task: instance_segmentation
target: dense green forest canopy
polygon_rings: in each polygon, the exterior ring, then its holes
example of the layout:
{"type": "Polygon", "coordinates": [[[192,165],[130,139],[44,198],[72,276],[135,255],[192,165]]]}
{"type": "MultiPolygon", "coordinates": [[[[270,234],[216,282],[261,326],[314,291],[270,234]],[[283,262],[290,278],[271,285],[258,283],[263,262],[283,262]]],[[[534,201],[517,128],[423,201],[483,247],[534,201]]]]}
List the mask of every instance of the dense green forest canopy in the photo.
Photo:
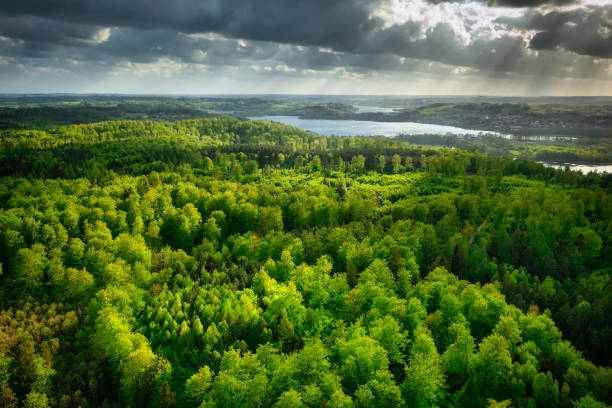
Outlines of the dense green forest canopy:
{"type": "Polygon", "coordinates": [[[395,139],[417,144],[452,147],[469,150],[474,150],[491,155],[513,158],[520,158],[540,161],[550,163],[566,164],[571,163],[588,163],[595,164],[612,163],[612,138],[592,138],[552,137],[548,139],[544,136],[534,138],[526,137],[520,137],[506,138],[488,134],[484,134],[476,136],[436,135],[424,134],[426,135],[398,135],[395,139]]]}
{"type": "Polygon", "coordinates": [[[0,405],[10,407],[511,407],[603,407],[612,403],[612,287],[612,176],[553,170],[530,161],[495,158],[476,151],[430,148],[383,138],[325,138],[277,123],[223,117],[180,121],[112,121],[3,131],[0,151],[0,405]]]}

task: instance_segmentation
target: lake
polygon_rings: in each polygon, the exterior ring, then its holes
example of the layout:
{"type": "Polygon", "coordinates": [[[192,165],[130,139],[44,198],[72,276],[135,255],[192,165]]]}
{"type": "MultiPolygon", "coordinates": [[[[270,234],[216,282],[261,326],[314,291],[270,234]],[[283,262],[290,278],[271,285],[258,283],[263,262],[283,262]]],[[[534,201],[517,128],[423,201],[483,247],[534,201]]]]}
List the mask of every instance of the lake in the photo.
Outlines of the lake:
{"type": "Polygon", "coordinates": [[[435,134],[442,135],[451,134],[462,135],[466,134],[473,135],[477,135],[483,133],[492,133],[479,130],[470,130],[449,126],[408,122],[383,122],[348,120],[304,119],[294,116],[264,116],[262,117],[251,117],[248,119],[259,120],[268,120],[285,124],[316,133],[325,136],[381,136],[392,137],[401,134],[408,134],[412,135],[421,134],[435,134]]]}
{"type": "Polygon", "coordinates": [[[571,163],[564,164],[544,162],[539,161],[538,163],[540,163],[547,167],[550,167],[558,169],[564,169],[567,165],[571,170],[587,174],[593,171],[600,173],[608,173],[612,174],[612,165],[601,165],[579,164],[569,164],[571,163]]]}

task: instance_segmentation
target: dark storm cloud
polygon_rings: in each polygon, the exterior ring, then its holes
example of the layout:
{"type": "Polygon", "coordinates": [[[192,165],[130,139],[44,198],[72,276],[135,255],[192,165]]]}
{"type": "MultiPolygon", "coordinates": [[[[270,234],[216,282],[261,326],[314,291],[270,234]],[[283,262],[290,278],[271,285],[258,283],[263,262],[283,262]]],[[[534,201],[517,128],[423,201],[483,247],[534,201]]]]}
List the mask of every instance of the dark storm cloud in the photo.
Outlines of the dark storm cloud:
{"type": "Polygon", "coordinates": [[[369,54],[337,53],[319,49],[315,47],[309,47],[301,51],[294,48],[289,48],[278,53],[276,56],[287,63],[291,67],[295,67],[299,69],[328,70],[338,68],[348,68],[355,72],[382,71],[388,71],[412,69],[416,68],[412,61],[408,62],[396,55],[384,54],[369,54]]]}
{"type": "MultiPolygon", "coordinates": [[[[551,6],[564,6],[578,3],[578,0],[480,0],[490,7],[500,7],[533,8],[546,5],[551,6]]],[[[430,4],[453,3],[465,3],[470,0],[427,0],[430,4]]]]}
{"type": "Polygon", "coordinates": [[[0,35],[16,39],[30,41],[50,43],[66,45],[75,45],[85,42],[94,41],[101,28],[96,26],[68,23],[28,16],[0,16],[0,35]]]}
{"type": "Polygon", "coordinates": [[[506,17],[497,19],[496,22],[514,28],[518,28],[522,30],[544,30],[548,31],[553,30],[569,22],[577,19],[579,15],[583,15],[582,11],[560,12],[554,11],[544,14],[537,11],[530,11],[522,16],[513,18],[506,17]]]}
{"type": "Polygon", "coordinates": [[[522,37],[504,36],[500,38],[487,40],[477,39],[468,44],[464,44],[458,37],[453,28],[448,23],[440,23],[421,32],[421,26],[413,21],[400,25],[396,25],[386,30],[379,31],[357,49],[358,53],[373,54],[388,54],[408,58],[434,61],[449,65],[469,67],[488,70],[512,71],[515,62],[521,58],[525,51],[525,45],[522,37]]]}
{"type": "Polygon", "coordinates": [[[61,53],[61,47],[70,43],[81,48],[72,51],[72,55],[80,55],[89,58],[123,57],[135,62],[151,62],[160,57],[176,58],[188,62],[199,62],[205,55],[207,64],[219,66],[230,65],[247,58],[262,60],[272,57],[279,49],[278,44],[330,47],[338,50],[353,51],[383,28],[384,20],[371,16],[373,10],[386,0],[316,0],[312,1],[224,0],[215,1],[185,0],[152,2],[143,0],[85,0],[81,1],[65,0],[48,1],[30,0],[10,1],[0,0],[0,14],[6,15],[5,19],[16,23],[0,27],[0,35],[25,42],[0,45],[5,55],[45,58],[52,52],[61,53]],[[114,27],[109,40],[99,44],[92,44],[86,49],[79,41],[79,35],[61,34],[64,30],[81,31],[83,39],[89,39],[101,27],[114,27]],[[241,47],[222,39],[191,38],[183,33],[216,33],[229,38],[249,40],[249,46],[241,47]],[[42,43],[45,38],[62,37],[42,43]],[[259,42],[253,47],[250,42],[259,42]]]}
{"type": "Polygon", "coordinates": [[[577,0],[491,0],[493,1],[488,1],[488,5],[495,7],[538,7],[543,5],[562,6],[573,4],[577,3],[577,0]]]}
{"type": "Polygon", "coordinates": [[[538,12],[532,12],[518,18],[506,18],[497,20],[502,24],[524,30],[533,30],[537,31],[529,43],[529,47],[536,50],[552,50],[561,49],[583,55],[604,58],[612,58],[612,5],[608,6],[594,7],[561,12],[555,11],[545,14],[538,12]]]}
{"type": "Polygon", "coordinates": [[[488,70],[512,71],[516,61],[520,59],[525,51],[524,40],[520,37],[504,37],[488,41],[477,40],[467,45],[463,44],[449,25],[442,23],[422,32],[420,23],[406,23],[378,31],[358,45],[338,47],[333,50],[314,46],[304,47],[267,42],[251,41],[242,45],[234,40],[204,39],[169,31],[124,29],[118,30],[105,42],[97,46],[92,56],[102,54],[128,58],[135,62],[151,62],[163,56],[176,58],[189,62],[202,62],[210,65],[221,66],[236,64],[237,61],[262,61],[269,64],[286,64],[293,68],[323,70],[344,67],[348,69],[393,70],[405,68],[400,59],[404,58],[430,60],[449,65],[456,65],[488,70]]]}
{"type": "Polygon", "coordinates": [[[17,15],[33,15],[39,17],[85,24],[154,29],[168,29],[189,33],[214,32],[237,38],[309,45],[337,46],[360,43],[373,31],[381,27],[383,23],[381,19],[371,17],[371,11],[381,4],[382,0],[316,0],[306,1],[284,0],[273,1],[265,0],[214,0],[210,1],[190,0],[165,1],[133,0],[83,0],[79,1],[69,0],[1,0],[0,11],[17,15]]]}

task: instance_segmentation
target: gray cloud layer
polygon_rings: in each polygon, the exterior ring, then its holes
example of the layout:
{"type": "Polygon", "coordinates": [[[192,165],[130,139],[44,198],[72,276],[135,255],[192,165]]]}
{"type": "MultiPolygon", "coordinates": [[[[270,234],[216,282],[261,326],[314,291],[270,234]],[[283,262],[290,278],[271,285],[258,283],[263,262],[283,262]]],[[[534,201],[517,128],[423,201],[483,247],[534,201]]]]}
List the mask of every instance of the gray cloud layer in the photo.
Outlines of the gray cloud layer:
{"type": "Polygon", "coordinates": [[[536,30],[537,32],[530,41],[530,47],[537,50],[554,50],[559,48],[579,54],[604,58],[612,58],[612,6],[598,8],[580,9],[561,12],[554,11],[547,14],[543,14],[539,12],[530,12],[519,18],[509,19],[501,19],[500,22],[516,28],[527,30],[536,30]]]}
{"type": "Polygon", "coordinates": [[[229,37],[307,45],[335,46],[359,43],[384,24],[379,18],[371,17],[372,11],[381,4],[381,0],[312,0],[306,1],[284,0],[271,1],[267,0],[184,0],[151,2],[147,0],[85,0],[81,1],[65,0],[21,0],[17,1],[3,0],[0,6],[1,11],[18,15],[29,15],[81,24],[99,25],[151,29],[166,29],[189,33],[215,32],[229,37]]]}
{"type": "MultiPolygon", "coordinates": [[[[443,75],[458,67],[472,74],[496,75],[506,73],[576,77],[603,75],[593,58],[612,59],[612,5],[565,8],[557,10],[528,9],[519,16],[496,18],[485,33],[479,26],[478,18],[464,18],[460,26],[442,18],[430,20],[426,17],[395,22],[386,21],[377,11],[390,5],[390,0],[277,0],[184,0],[152,2],[148,0],[53,0],[0,0],[0,62],[27,67],[73,70],[84,63],[100,64],[107,69],[134,64],[150,64],[165,58],[180,64],[200,64],[210,71],[225,68],[277,69],[285,72],[342,70],[356,73],[377,72],[427,72],[443,75]],[[572,69],[578,63],[581,69],[572,69]]],[[[530,7],[574,4],[578,0],[482,0],[482,7],[530,7]]],[[[462,3],[463,0],[427,0],[433,3],[462,3]]],[[[15,71],[4,66],[0,79],[15,71]]],[[[416,7],[425,5],[421,0],[410,0],[416,7]]],[[[440,6],[440,12],[450,12],[444,6],[440,6]]]]}
{"type": "MultiPolygon", "coordinates": [[[[518,8],[529,7],[537,7],[545,5],[556,6],[563,6],[572,4],[576,4],[579,0],[479,0],[483,3],[490,7],[514,7],[518,8]]],[[[466,2],[469,0],[428,0],[429,3],[436,4],[454,2],[466,2]]]]}

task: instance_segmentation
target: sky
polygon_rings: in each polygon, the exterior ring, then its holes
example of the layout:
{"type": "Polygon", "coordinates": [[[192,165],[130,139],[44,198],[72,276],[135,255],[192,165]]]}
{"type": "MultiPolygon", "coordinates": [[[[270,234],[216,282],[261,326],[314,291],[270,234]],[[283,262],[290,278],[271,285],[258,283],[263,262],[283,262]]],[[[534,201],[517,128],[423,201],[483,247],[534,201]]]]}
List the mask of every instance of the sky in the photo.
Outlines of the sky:
{"type": "Polygon", "coordinates": [[[612,95],[612,0],[52,0],[0,0],[0,93],[58,93],[225,94],[230,93],[460,95],[612,95]]]}

